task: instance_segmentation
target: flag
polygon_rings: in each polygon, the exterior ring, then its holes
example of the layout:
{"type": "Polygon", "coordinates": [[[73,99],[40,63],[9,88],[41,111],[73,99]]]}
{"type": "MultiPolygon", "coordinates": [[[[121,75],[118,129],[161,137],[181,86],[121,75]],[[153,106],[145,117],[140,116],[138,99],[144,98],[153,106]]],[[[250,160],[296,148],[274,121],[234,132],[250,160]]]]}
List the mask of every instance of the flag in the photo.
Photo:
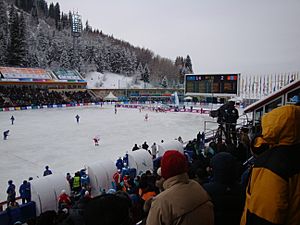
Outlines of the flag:
{"type": "Polygon", "coordinates": [[[243,88],[244,84],[244,80],[242,76],[241,81],[241,85],[240,83],[241,90],[240,88],[241,92],[240,95],[243,95],[243,91],[244,89],[243,88]]]}
{"type": "Polygon", "coordinates": [[[265,75],[263,78],[263,88],[262,86],[263,91],[262,89],[263,95],[265,95],[265,89],[266,91],[265,86],[265,75]]]}
{"type": "Polygon", "coordinates": [[[275,74],[274,79],[273,92],[277,91],[276,90],[277,74],[275,74]]]}

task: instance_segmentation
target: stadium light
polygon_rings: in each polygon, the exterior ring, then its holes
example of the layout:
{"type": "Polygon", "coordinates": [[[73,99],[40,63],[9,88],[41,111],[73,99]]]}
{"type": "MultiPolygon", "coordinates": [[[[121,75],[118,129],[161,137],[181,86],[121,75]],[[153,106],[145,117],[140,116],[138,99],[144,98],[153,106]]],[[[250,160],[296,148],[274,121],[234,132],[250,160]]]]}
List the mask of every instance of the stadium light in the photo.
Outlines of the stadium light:
{"type": "Polygon", "coordinates": [[[79,37],[81,35],[82,29],[82,21],[81,16],[77,13],[79,12],[73,12],[72,15],[72,22],[71,26],[72,36],[77,37],[79,37]]]}

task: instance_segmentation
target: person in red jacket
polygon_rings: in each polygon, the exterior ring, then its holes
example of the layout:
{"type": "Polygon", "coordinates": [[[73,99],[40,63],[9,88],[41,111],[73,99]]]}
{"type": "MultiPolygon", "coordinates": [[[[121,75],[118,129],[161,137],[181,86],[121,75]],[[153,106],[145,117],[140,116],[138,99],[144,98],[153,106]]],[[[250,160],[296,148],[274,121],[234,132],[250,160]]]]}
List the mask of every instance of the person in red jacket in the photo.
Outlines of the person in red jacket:
{"type": "Polygon", "coordinates": [[[72,203],[70,198],[68,194],[67,194],[65,190],[62,190],[60,195],[59,196],[58,200],[59,210],[63,210],[65,208],[69,209],[70,208],[72,203]]]}

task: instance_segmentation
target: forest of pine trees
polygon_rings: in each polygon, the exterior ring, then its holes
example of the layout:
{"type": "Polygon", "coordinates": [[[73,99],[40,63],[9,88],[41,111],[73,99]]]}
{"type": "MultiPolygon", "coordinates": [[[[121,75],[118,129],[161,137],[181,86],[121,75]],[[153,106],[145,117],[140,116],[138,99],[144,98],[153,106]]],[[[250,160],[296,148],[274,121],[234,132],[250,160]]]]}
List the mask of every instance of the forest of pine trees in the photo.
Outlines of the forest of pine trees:
{"type": "Polygon", "coordinates": [[[192,65],[190,57],[185,58],[181,57],[177,57],[174,64],[172,60],[155,55],[151,50],[132,46],[127,42],[121,41],[92,28],[87,21],[81,35],[78,39],[78,43],[75,50],[73,46],[73,38],[71,34],[72,12],[66,14],[60,11],[60,7],[58,3],[52,3],[48,6],[45,0],[13,0],[0,0],[0,66],[35,67],[55,69],[56,68],[75,69],[84,74],[91,71],[106,72],[106,71],[129,76],[134,76],[143,81],[165,87],[169,84],[176,85],[183,82],[184,74],[192,72],[192,65]]]}

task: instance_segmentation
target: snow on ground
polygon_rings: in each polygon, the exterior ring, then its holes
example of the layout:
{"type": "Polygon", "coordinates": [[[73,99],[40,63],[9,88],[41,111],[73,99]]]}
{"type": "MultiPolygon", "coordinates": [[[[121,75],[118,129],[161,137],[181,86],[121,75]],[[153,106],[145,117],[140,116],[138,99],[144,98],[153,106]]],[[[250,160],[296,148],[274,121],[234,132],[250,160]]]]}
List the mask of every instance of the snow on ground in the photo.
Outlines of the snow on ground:
{"type": "Polygon", "coordinates": [[[104,74],[97,72],[89,72],[85,77],[86,82],[87,80],[87,86],[89,89],[98,88],[106,88],[110,89],[110,88],[114,89],[119,88],[119,89],[132,88],[143,88],[147,87],[148,88],[152,86],[149,84],[145,84],[147,85],[146,87],[144,82],[139,80],[136,76],[128,77],[122,75],[111,73],[104,73],[104,74]]]}
{"type": "Polygon", "coordinates": [[[61,173],[65,174],[69,172],[73,173],[87,165],[99,161],[111,158],[114,162],[119,156],[125,155],[126,151],[130,151],[136,142],[139,146],[146,140],[150,147],[154,142],[159,143],[162,139],[166,142],[173,140],[179,136],[185,141],[195,138],[197,133],[203,130],[204,120],[212,120],[208,115],[192,113],[159,113],[147,111],[139,112],[139,109],[132,109],[118,108],[117,114],[114,114],[114,109],[113,105],[104,105],[103,107],[61,108],[6,112],[0,112],[0,124],[1,132],[8,129],[10,130],[10,136],[5,141],[1,137],[0,144],[0,153],[1,157],[0,170],[0,201],[6,200],[7,181],[11,179],[15,182],[17,192],[22,181],[32,176],[35,179],[43,175],[44,167],[48,164],[53,173],[61,173]],[[92,139],[96,135],[101,135],[100,146],[95,146],[92,139]],[[15,124],[11,126],[10,119],[13,114],[15,118],[15,124]],[[81,122],[77,125],[75,117],[78,113],[81,122]],[[149,121],[144,121],[144,116],[147,112],[149,116],[149,121]]]}

